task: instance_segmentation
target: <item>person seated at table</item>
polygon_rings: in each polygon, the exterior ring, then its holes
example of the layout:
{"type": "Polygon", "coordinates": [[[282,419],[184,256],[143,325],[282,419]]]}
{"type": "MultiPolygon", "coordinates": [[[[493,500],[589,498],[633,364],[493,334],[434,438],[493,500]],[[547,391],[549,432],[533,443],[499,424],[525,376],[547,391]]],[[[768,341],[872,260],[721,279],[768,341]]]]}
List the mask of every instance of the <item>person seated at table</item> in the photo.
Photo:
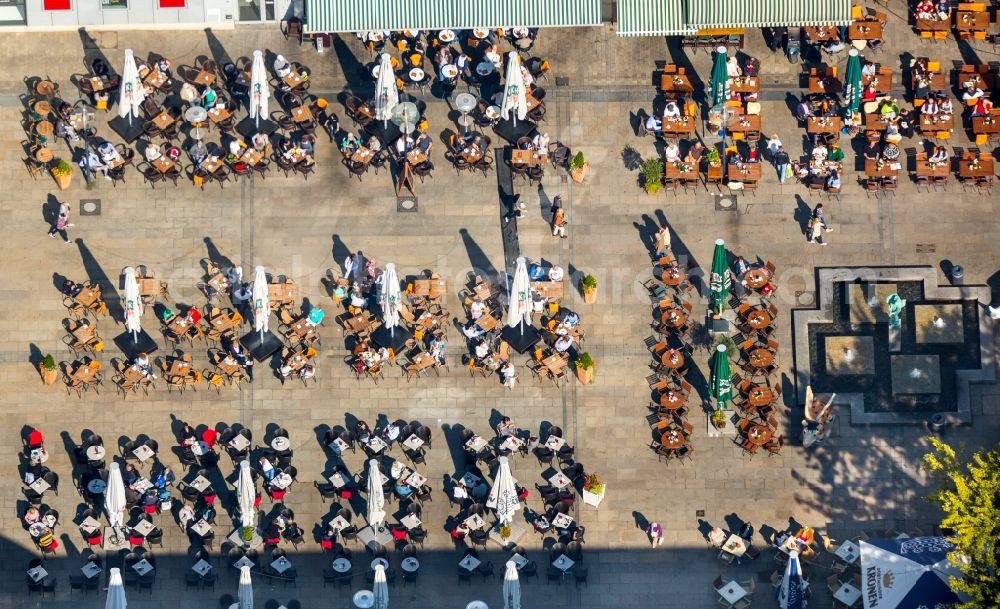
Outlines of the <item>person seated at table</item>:
{"type": "Polygon", "coordinates": [[[446,45],[441,45],[434,56],[434,62],[439,66],[451,65],[453,61],[453,55],[450,47],[446,45]]]}
{"type": "Polygon", "coordinates": [[[915,10],[916,17],[919,19],[932,19],[936,17],[936,13],[934,4],[927,0],[923,0],[916,5],[915,10]]]}
{"type": "Polygon", "coordinates": [[[543,279],[545,275],[545,271],[543,266],[542,266],[541,262],[531,262],[528,269],[529,278],[533,281],[539,281],[543,279]]]}
{"type": "Polygon", "coordinates": [[[313,135],[308,134],[303,134],[299,140],[299,147],[306,155],[311,157],[314,153],[314,144],[315,140],[313,135]]]}
{"type": "Polygon", "coordinates": [[[340,148],[342,153],[345,157],[349,157],[355,153],[361,147],[362,143],[360,139],[352,132],[347,132],[347,133],[340,143],[340,148]]]}
{"type": "Polygon", "coordinates": [[[573,345],[574,339],[572,335],[567,334],[562,336],[561,336],[553,343],[553,347],[557,353],[564,353],[570,349],[573,345]]]}
{"type": "Polygon", "coordinates": [[[490,352],[489,344],[484,340],[480,339],[477,343],[474,348],[474,352],[476,357],[480,360],[484,359],[490,352]]]}
{"type": "Polygon", "coordinates": [[[979,97],[971,113],[972,117],[988,116],[993,107],[992,101],[984,97],[979,97]]]}
{"type": "Polygon", "coordinates": [[[444,354],[447,343],[443,336],[440,338],[433,338],[429,344],[429,354],[437,360],[439,364],[444,365],[446,364],[445,354],[444,354]]]}
{"type": "Polygon", "coordinates": [[[158,378],[154,373],[152,365],[148,358],[148,355],[144,352],[139,352],[133,360],[133,365],[143,372],[147,378],[152,379],[158,378]]]}
{"type": "Polygon", "coordinates": [[[259,131],[253,135],[251,139],[251,143],[255,151],[265,155],[270,143],[268,135],[262,131],[259,131]]]}
{"type": "Polygon", "coordinates": [[[939,107],[935,98],[931,97],[925,101],[920,110],[921,114],[928,115],[936,115],[939,111],[939,107]]]}
{"type": "Polygon", "coordinates": [[[383,439],[386,443],[391,445],[394,442],[399,438],[401,431],[400,427],[394,422],[390,421],[383,429],[381,434],[383,439]]]}
{"type": "Polygon", "coordinates": [[[684,158],[684,162],[696,165],[698,165],[703,155],[705,147],[699,142],[697,142],[689,148],[684,158]]]}
{"type": "Polygon", "coordinates": [[[200,166],[203,161],[208,157],[208,150],[204,142],[196,140],[189,149],[189,155],[196,166],[200,166]]]}
{"type": "Polygon", "coordinates": [[[983,90],[977,86],[972,82],[965,82],[964,89],[962,96],[963,101],[981,98],[984,94],[983,90]]]}
{"type": "Polygon", "coordinates": [[[659,133],[662,129],[662,120],[654,114],[650,114],[646,119],[644,125],[645,129],[650,132],[659,133]]]}
{"type": "Polygon", "coordinates": [[[162,465],[158,465],[158,469],[154,470],[151,482],[156,489],[163,490],[172,485],[176,478],[175,474],[168,466],[162,465]]]}
{"type": "Polygon", "coordinates": [[[930,82],[929,77],[921,74],[914,75],[914,99],[924,99],[928,97],[930,93],[930,82]]]}
{"type": "Polygon", "coordinates": [[[502,384],[511,390],[516,383],[517,377],[516,368],[512,362],[507,360],[500,369],[502,384]]]}
{"type": "Polygon", "coordinates": [[[464,336],[471,339],[480,337],[484,335],[485,331],[480,328],[474,321],[468,323],[462,327],[462,332],[464,336]]]}
{"type": "Polygon", "coordinates": [[[115,162],[123,160],[121,156],[115,147],[111,142],[105,141],[98,146],[97,151],[102,162],[109,165],[115,162]]]}
{"type": "Polygon", "coordinates": [[[952,100],[946,96],[944,99],[942,99],[939,105],[939,112],[944,115],[948,115],[952,114],[954,109],[952,100]]]}
{"type": "Polygon", "coordinates": [[[837,189],[841,188],[841,179],[836,169],[831,169],[825,182],[826,189],[837,189]]]}
{"type": "Polygon", "coordinates": [[[366,422],[360,419],[355,425],[354,431],[359,441],[364,442],[368,442],[371,436],[371,430],[366,422]]]}
{"type": "Polygon", "coordinates": [[[132,463],[126,463],[121,472],[122,478],[126,486],[131,487],[140,479],[139,474],[135,467],[132,463]]]}
{"type": "Polygon", "coordinates": [[[828,150],[824,143],[820,141],[816,145],[813,149],[811,153],[814,160],[821,161],[825,160],[828,156],[828,150]]]}
{"type": "Polygon", "coordinates": [[[878,69],[875,62],[869,61],[865,61],[865,62],[861,70],[861,74],[863,79],[869,79],[874,77],[878,73],[878,69]]]}
{"type": "Polygon", "coordinates": [[[74,297],[82,290],[82,286],[78,284],[70,279],[66,278],[63,282],[61,289],[62,293],[67,296],[74,297]]]}
{"type": "Polygon", "coordinates": [[[875,84],[870,82],[864,89],[862,96],[862,101],[868,102],[869,101],[875,101],[878,97],[878,92],[875,84]]]}
{"type": "Polygon", "coordinates": [[[846,46],[844,42],[839,36],[836,36],[830,40],[824,43],[822,47],[823,51],[829,54],[837,53],[844,50],[846,46]]]}
{"type": "Polygon", "coordinates": [[[675,119],[680,117],[681,113],[680,108],[676,102],[672,100],[668,100],[665,105],[663,113],[664,118],[668,118],[675,119]]]}
{"type": "Polygon", "coordinates": [[[299,378],[303,380],[314,378],[315,374],[315,369],[313,365],[307,363],[302,366],[298,372],[299,378]]]}
{"type": "Polygon", "coordinates": [[[551,525],[548,519],[545,515],[541,514],[536,514],[534,519],[532,521],[532,525],[535,531],[539,533],[543,533],[551,529],[551,525]]]}
{"type": "Polygon", "coordinates": [[[943,163],[947,162],[949,158],[949,154],[947,150],[944,146],[936,146],[932,155],[928,158],[928,162],[933,163],[943,163]]]}
{"type": "MultiPolygon", "coordinates": [[[[911,115],[915,114],[915,110],[911,112],[904,109],[900,109],[898,121],[894,124],[899,135],[903,137],[913,137],[914,133],[911,115]]],[[[893,123],[889,123],[889,127],[893,126],[893,123]]],[[[889,129],[887,126],[887,133],[889,133],[889,129]]]]}
{"type": "Polygon", "coordinates": [[[424,132],[417,137],[415,142],[418,149],[419,148],[424,155],[429,155],[433,147],[433,140],[430,135],[424,132]]]}
{"type": "Polygon", "coordinates": [[[952,0],[938,0],[936,7],[938,17],[943,20],[947,20],[950,15],[952,0]]]}
{"type": "Polygon", "coordinates": [[[292,70],[292,66],[282,54],[278,54],[273,63],[273,70],[279,79],[282,79],[291,74],[292,70]]]}
{"type": "Polygon", "coordinates": [[[897,145],[891,142],[887,142],[883,148],[882,153],[883,157],[888,160],[892,160],[897,159],[900,153],[899,149],[897,145]]]}
{"type": "Polygon", "coordinates": [[[738,77],[742,75],[742,71],[735,56],[733,56],[728,58],[726,65],[727,75],[730,79],[738,77]]]}
{"type": "Polygon", "coordinates": [[[162,158],[163,154],[159,145],[152,142],[149,142],[144,151],[144,155],[147,161],[152,162],[162,158]]]}
{"type": "Polygon", "coordinates": [[[548,271],[548,275],[549,281],[557,282],[562,280],[564,276],[564,270],[561,266],[557,265],[553,265],[548,271]]]}
{"type": "Polygon", "coordinates": [[[413,148],[414,143],[414,139],[410,136],[406,135],[402,135],[396,140],[395,145],[396,149],[399,154],[402,155],[413,148]]]}
{"type": "Polygon", "coordinates": [[[490,44],[484,52],[484,58],[492,63],[496,69],[500,70],[502,63],[502,57],[497,46],[490,44]]]}
{"type": "Polygon", "coordinates": [[[468,151],[468,154],[475,156],[481,156],[483,140],[480,135],[474,135],[471,140],[465,140],[461,138],[455,141],[455,148],[460,152],[464,152],[468,151]]]}
{"type": "Polygon", "coordinates": [[[41,515],[39,509],[32,506],[27,509],[23,517],[24,526],[29,527],[33,524],[37,522],[41,519],[41,515]]]}
{"type": "Polygon", "coordinates": [[[373,135],[369,137],[369,138],[365,146],[367,148],[373,153],[378,154],[382,149],[382,142],[377,136],[373,135]]]}
{"type": "Polygon", "coordinates": [[[831,144],[827,158],[828,161],[837,162],[843,162],[844,158],[844,152],[840,147],[835,144],[831,144]]]}
{"type": "Polygon", "coordinates": [[[678,162],[680,158],[680,149],[678,145],[675,141],[671,141],[665,148],[664,152],[666,164],[674,164],[678,162]]]}
{"type": "Polygon", "coordinates": [[[363,293],[361,286],[356,281],[352,286],[350,300],[350,305],[358,309],[363,309],[367,308],[367,301],[363,293]]]}
{"type": "Polygon", "coordinates": [[[215,106],[218,96],[212,86],[207,86],[200,96],[200,105],[206,109],[209,109],[215,106]]]}
{"type": "Polygon", "coordinates": [[[470,304],[469,309],[469,314],[472,319],[478,319],[486,313],[488,309],[484,303],[477,299],[473,299],[470,304]]]}

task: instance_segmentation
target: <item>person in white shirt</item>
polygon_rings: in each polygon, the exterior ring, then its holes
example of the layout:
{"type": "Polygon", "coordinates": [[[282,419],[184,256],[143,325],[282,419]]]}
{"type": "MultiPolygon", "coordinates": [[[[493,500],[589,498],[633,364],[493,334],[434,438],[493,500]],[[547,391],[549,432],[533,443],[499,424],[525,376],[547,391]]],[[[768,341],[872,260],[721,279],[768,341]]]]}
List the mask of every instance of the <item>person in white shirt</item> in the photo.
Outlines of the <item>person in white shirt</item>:
{"type": "Polygon", "coordinates": [[[150,142],[147,146],[144,152],[147,161],[150,162],[156,161],[162,157],[162,152],[160,148],[156,143],[150,142]]]}
{"type": "Polygon", "coordinates": [[[102,163],[100,158],[95,152],[89,152],[80,160],[79,164],[82,168],[91,172],[100,172],[106,179],[111,180],[111,178],[108,174],[108,167],[102,163]]]}
{"type": "Polygon", "coordinates": [[[241,155],[244,148],[243,142],[240,140],[235,138],[230,141],[229,146],[229,153],[235,157],[239,157],[241,155]]]}
{"type": "Polygon", "coordinates": [[[559,338],[553,345],[555,350],[559,353],[563,353],[567,351],[573,344],[573,340],[572,336],[568,335],[564,335],[559,338]]]}
{"type": "Polygon", "coordinates": [[[498,70],[501,66],[502,62],[502,57],[498,51],[496,45],[490,45],[487,49],[484,54],[485,59],[489,60],[498,70]]]}
{"type": "Polygon", "coordinates": [[[828,155],[828,150],[826,146],[822,143],[818,143],[812,150],[812,155],[814,159],[819,160],[825,160],[828,155]]]}
{"type": "Polygon", "coordinates": [[[502,378],[503,385],[511,389],[512,389],[516,382],[516,367],[508,360],[500,370],[502,378]]]}
{"type": "Polygon", "coordinates": [[[675,118],[679,117],[681,113],[679,107],[675,101],[671,100],[666,103],[664,110],[664,118],[675,118]]]}
{"type": "Polygon", "coordinates": [[[386,441],[390,444],[398,438],[400,434],[400,430],[399,426],[394,423],[390,422],[386,426],[383,431],[383,436],[386,441]]]}
{"type": "Polygon", "coordinates": [[[404,135],[397,139],[395,146],[399,154],[404,154],[407,150],[412,149],[414,144],[414,140],[411,136],[404,135]]]}
{"type": "Polygon", "coordinates": [[[227,273],[227,280],[231,286],[237,286],[242,284],[243,276],[242,266],[239,264],[237,264],[232,267],[230,267],[227,273]]]}
{"type": "Polygon", "coordinates": [[[190,504],[185,503],[179,511],[178,516],[179,522],[181,527],[186,530],[189,523],[193,522],[195,519],[195,512],[190,504]]]}
{"type": "Polygon", "coordinates": [[[283,78],[289,75],[292,69],[290,64],[283,56],[283,55],[278,54],[273,64],[273,68],[275,73],[279,78],[283,78]]]}
{"type": "Polygon", "coordinates": [[[649,115],[645,122],[645,127],[647,131],[658,132],[662,130],[662,120],[655,115],[649,115]]]}
{"type": "Polygon", "coordinates": [[[550,142],[550,138],[548,133],[539,133],[532,140],[535,150],[547,151],[550,142]]]}
{"type": "Polygon", "coordinates": [[[475,347],[475,354],[477,358],[482,359],[486,357],[489,353],[489,347],[486,341],[480,340],[475,347]]]}
{"type": "Polygon", "coordinates": [[[470,315],[472,319],[479,319],[486,312],[487,308],[485,304],[477,300],[473,300],[470,305],[470,315]]]}
{"type": "Polygon", "coordinates": [[[670,164],[676,163],[680,158],[680,151],[679,147],[676,142],[671,141],[666,147],[664,153],[666,162],[670,164]]]}
{"type": "Polygon", "coordinates": [[[459,483],[454,486],[453,491],[453,497],[460,500],[467,499],[469,495],[467,490],[463,484],[459,483]]]}
{"type": "Polygon", "coordinates": [[[727,74],[729,78],[733,78],[738,77],[742,75],[742,71],[739,65],[736,57],[730,57],[727,61],[727,74]]]}
{"type": "Polygon", "coordinates": [[[971,83],[966,83],[965,89],[962,95],[963,100],[977,99],[983,96],[984,94],[983,90],[977,87],[971,83]]]}
{"type": "Polygon", "coordinates": [[[252,136],[252,143],[254,148],[257,152],[262,153],[266,150],[269,145],[269,139],[266,133],[262,132],[258,132],[252,136]]]}
{"type": "Polygon", "coordinates": [[[558,265],[554,265],[549,269],[548,273],[548,277],[550,281],[557,282],[562,280],[564,276],[564,269],[558,265]]]}
{"type": "Polygon", "coordinates": [[[351,274],[355,272],[357,263],[357,255],[352,253],[343,261],[344,273],[343,277],[346,279],[352,275],[351,274]]]}

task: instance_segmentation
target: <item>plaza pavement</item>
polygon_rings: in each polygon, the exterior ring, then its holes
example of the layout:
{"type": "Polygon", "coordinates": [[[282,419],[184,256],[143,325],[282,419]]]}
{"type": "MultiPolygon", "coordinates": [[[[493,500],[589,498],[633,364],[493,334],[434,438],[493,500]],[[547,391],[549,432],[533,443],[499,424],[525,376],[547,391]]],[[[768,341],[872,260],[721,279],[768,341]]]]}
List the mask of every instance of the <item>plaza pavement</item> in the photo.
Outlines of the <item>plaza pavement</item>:
{"type": "MultiPolygon", "coordinates": [[[[36,353],[71,359],[62,344],[64,310],[53,282],[54,273],[81,280],[98,267],[113,280],[126,265],[145,264],[168,281],[175,302],[202,303],[194,287],[209,246],[248,269],[258,264],[296,280],[311,303],[327,302],[320,281],[346,248],[396,264],[402,276],[430,267],[451,282],[446,308],[460,315],[457,292],[468,270],[503,269],[496,176],[455,175],[436,143],[434,177],[418,185],[420,213],[398,214],[387,174],[350,181],[332,144],[319,142],[316,174],[309,179],[277,177],[199,190],[188,184],[150,189],[134,171],[116,190],[102,179],[89,192],[78,173],[70,190],[59,194],[48,179],[30,180],[22,165],[19,101],[23,76],[49,75],[69,90],[68,74],[82,70],[80,37],[75,34],[8,34],[0,39],[0,196],[2,284],[0,291],[0,460],[0,607],[101,606],[104,595],[71,600],[65,574],[78,566],[82,541],[71,519],[78,504],[63,443],[78,442],[83,429],[95,430],[112,446],[119,436],[150,435],[167,449],[173,417],[198,424],[243,423],[260,439],[271,423],[290,430],[300,482],[285,499],[307,531],[328,512],[311,486],[328,464],[315,435],[326,426],[343,424],[347,413],[372,423],[381,416],[419,420],[435,429],[435,442],[424,471],[435,484],[435,500],[423,509],[430,535],[422,552],[421,581],[414,587],[392,587],[393,607],[462,607],[475,597],[499,607],[503,555],[491,553],[499,578],[456,588],[456,553],[442,525],[450,511],[437,481],[455,471],[444,431],[458,424],[485,434],[494,409],[535,432],[545,423],[560,425],[584,466],[608,480],[608,495],[599,510],[579,506],[575,514],[587,528],[585,560],[591,578],[587,588],[530,581],[522,592],[525,607],[586,608],[620,605],[707,608],[717,606],[711,582],[717,576],[765,578],[776,566],[768,549],[756,563],[726,567],[704,546],[697,510],[706,522],[725,527],[737,517],[782,528],[791,519],[828,531],[835,539],[888,527],[932,529],[935,509],[921,499],[929,483],[918,467],[925,430],[911,427],[851,427],[843,415],[828,444],[808,451],[797,445],[801,407],[792,403],[780,418],[788,444],[780,456],[747,458],[726,438],[707,438],[703,419],[695,414],[694,460],[663,466],[647,448],[648,358],[642,340],[650,334],[651,306],[638,283],[649,276],[648,231],[664,217],[674,230],[674,246],[707,268],[715,238],[723,238],[733,252],[772,261],[778,266],[778,335],[786,400],[792,394],[790,310],[798,292],[811,292],[815,266],[937,264],[946,258],[964,264],[967,282],[983,283],[997,272],[995,198],[963,193],[954,184],[946,195],[917,193],[905,178],[894,200],[869,200],[848,171],[842,201],[827,203],[830,247],[809,246],[802,235],[806,207],[815,204],[800,186],[780,186],[768,171],[756,197],[740,197],[739,212],[716,212],[709,194],[646,196],[621,158],[628,145],[644,156],[654,153],[653,140],[634,137],[628,115],[654,100],[653,62],[672,58],[663,38],[620,40],[608,27],[543,33],[536,49],[569,84],[560,87],[549,77],[545,131],[584,154],[592,165],[583,186],[548,168],[541,192],[515,182],[531,213],[520,229],[521,252],[599,277],[599,302],[591,307],[570,289],[565,304],[580,311],[587,336],[585,348],[598,361],[595,386],[535,384],[522,366],[518,387],[509,392],[492,379],[470,378],[460,365],[463,342],[451,332],[451,375],[407,381],[391,373],[377,386],[358,382],[344,363],[343,341],[331,318],[322,330],[317,383],[304,388],[296,381],[283,386],[261,368],[249,389],[168,393],[162,383],[148,398],[117,398],[108,379],[99,396],[67,397],[60,386],[43,387],[30,360],[36,353]],[[61,494],[46,501],[63,514],[57,533],[70,557],[52,568],[61,580],[55,599],[24,598],[23,571],[33,549],[17,518],[24,505],[17,475],[19,432],[24,425],[38,426],[46,435],[51,467],[63,477],[61,494]],[[43,208],[50,193],[74,205],[73,247],[46,238],[43,208]],[[568,208],[569,240],[547,235],[547,203],[561,193],[568,208]],[[664,547],[650,551],[636,521],[659,520],[666,530],[664,547]],[[100,217],[80,217],[79,199],[101,198],[100,217]],[[917,253],[917,244],[935,244],[934,253],[917,253]]],[[[264,46],[313,68],[313,91],[334,97],[365,53],[352,40],[321,56],[283,41],[273,28],[240,27],[215,38],[233,58],[264,46]]],[[[219,594],[235,594],[236,576],[224,572],[213,593],[183,590],[183,573],[188,566],[186,538],[163,516],[165,535],[157,583],[151,596],[130,593],[130,607],[216,607],[219,594]]],[[[792,68],[781,56],[772,57],[752,31],[747,50],[761,57],[767,86],[762,96],[764,131],[777,132],[793,154],[802,136],[784,104],[785,91],[799,92],[792,68]]],[[[163,53],[178,65],[210,50],[203,33],[121,32],[94,35],[115,66],[124,48],[163,53]]],[[[349,607],[347,594],[322,587],[316,543],[289,552],[300,571],[298,588],[272,589],[258,581],[256,601],[299,599],[305,607],[349,607]]],[[[972,387],[973,426],[946,430],[944,438],[973,447],[996,443],[1000,389],[992,385],[972,387]]],[[[881,60],[896,68],[903,49],[944,61],[959,57],[953,42],[932,47],[901,27],[897,13],[881,60]]],[[[445,103],[433,99],[427,110],[432,134],[451,127],[445,103]]],[[[513,475],[533,489],[541,471],[534,459],[515,460],[513,475]]],[[[806,569],[815,582],[812,607],[830,607],[822,568],[806,569]]],[[[536,535],[522,542],[542,568],[546,559],[536,535]]],[[[754,606],[774,605],[766,580],[754,595],[754,606]]],[[[687,58],[705,79],[709,58],[703,54],[687,58]]],[[[97,326],[106,339],[121,330],[108,318],[97,326]]],[[[193,349],[197,367],[208,366],[201,347],[193,349]]],[[[225,534],[229,517],[219,514],[217,535],[225,534]]],[[[346,459],[353,472],[361,469],[361,456],[346,459]]],[[[112,347],[99,359],[106,364],[118,355],[112,347]]],[[[702,350],[695,355],[702,372],[708,355],[702,350]]],[[[155,319],[143,319],[155,336],[155,319]]],[[[527,505],[540,507],[536,492],[527,505]]]]}

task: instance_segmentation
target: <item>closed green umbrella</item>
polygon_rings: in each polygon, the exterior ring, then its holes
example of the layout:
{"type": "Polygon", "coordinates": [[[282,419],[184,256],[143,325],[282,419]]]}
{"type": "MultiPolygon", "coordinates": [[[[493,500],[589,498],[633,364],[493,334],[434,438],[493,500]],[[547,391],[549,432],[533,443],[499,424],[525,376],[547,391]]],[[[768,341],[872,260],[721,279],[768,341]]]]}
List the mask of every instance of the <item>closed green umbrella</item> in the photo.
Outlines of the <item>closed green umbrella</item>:
{"type": "Polygon", "coordinates": [[[710,395],[716,399],[717,403],[717,409],[720,409],[732,399],[732,388],[730,368],[726,344],[720,344],[716,347],[716,351],[712,365],[711,381],[709,389],[710,395]]]}
{"type": "Polygon", "coordinates": [[[728,99],[730,94],[730,90],[727,66],[727,50],[725,46],[719,46],[716,51],[711,75],[710,88],[710,96],[713,107],[721,107],[728,99]]]}
{"type": "Polygon", "coordinates": [[[715,249],[713,255],[709,288],[710,292],[709,297],[712,310],[717,314],[721,314],[724,305],[727,299],[731,283],[731,279],[728,272],[727,255],[724,241],[720,239],[715,242],[715,249]]]}
{"type": "Polygon", "coordinates": [[[862,93],[861,88],[861,66],[859,54],[857,49],[851,49],[849,53],[849,59],[846,67],[843,92],[845,116],[849,117],[858,112],[862,93]]]}

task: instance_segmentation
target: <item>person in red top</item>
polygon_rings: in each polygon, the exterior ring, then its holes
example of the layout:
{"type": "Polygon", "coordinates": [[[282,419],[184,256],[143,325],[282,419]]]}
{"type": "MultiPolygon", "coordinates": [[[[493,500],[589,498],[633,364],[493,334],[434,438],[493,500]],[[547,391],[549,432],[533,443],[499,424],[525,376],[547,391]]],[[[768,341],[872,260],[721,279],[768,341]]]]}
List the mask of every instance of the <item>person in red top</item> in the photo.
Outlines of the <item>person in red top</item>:
{"type": "Polygon", "coordinates": [[[206,443],[209,448],[213,448],[216,442],[218,433],[213,429],[208,429],[203,432],[202,437],[202,441],[206,443]]]}
{"type": "Polygon", "coordinates": [[[200,321],[201,317],[200,313],[196,307],[189,307],[187,314],[188,319],[192,325],[196,325],[200,321]]]}
{"type": "Polygon", "coordinates": [[[43,436],[41,432],[36,429],[32,429],[28,437],[28,448],[31,449],[41,447],[43,443],[43,436]]]}

